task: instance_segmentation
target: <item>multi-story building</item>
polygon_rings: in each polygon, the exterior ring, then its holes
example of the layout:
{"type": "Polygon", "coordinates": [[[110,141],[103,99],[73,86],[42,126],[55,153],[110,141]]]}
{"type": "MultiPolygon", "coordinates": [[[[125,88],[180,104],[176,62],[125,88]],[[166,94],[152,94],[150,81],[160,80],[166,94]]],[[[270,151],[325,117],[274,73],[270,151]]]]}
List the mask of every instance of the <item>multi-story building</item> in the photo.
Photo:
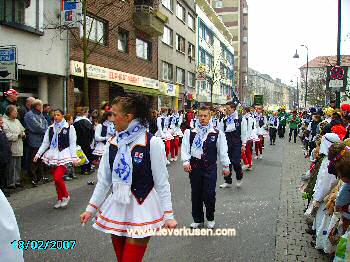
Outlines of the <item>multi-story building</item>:
{"type": "MultiPolygon", "coordinates": [[[[88,64],[87,68],[89,101],[90,108],[99,108],[102,101],[107,101],[125,93],[141,93],[149,96],[156,108],[158,103],[158,96],[163,94],[160,89],[158,77],[158,37],[163,35],[164,25],[168,18],[159,11],[159,4],[157,0],[116,1],[112,5],[104,2],[91,0],[87,12],[87,28],[86,35],[88,39],[88,64]]],[[[83,26],[76,30],[71,32],[72,36],[71,47],[71,77],[68,99],[70,107],[81,105],[85,86],[83,80],[84,70],[83,63],[84,51],[82,38],[83,34],[83,26]]]]}
{"type": "Polygon", "coordinates": [[[266,74],[262,74],[254,69],[249,68],[248,81],[247,97],[246,102],[249,105],[253,105],[254,101],[254,95],[263,95],[264,106],[267,108],[275,108],[283,106],[290,107],[290,99],[294,99],[290,97],[290,88],[286,84],[282,83],[281,79],[274,79],[270,76],[266,74]]]}
{"type": "Polygon", "coordinates": [[[217,13],[226,26],[230,31],[233,36],[232,44],[235,50],[235,80],[236,92],[241,100],[245,99],[247,94],[245,90],[247,89],[248,60],[248,6],[246,0],[211,0],[211,3],[217,13]]]}
{"type": "Polygon", "coordinates": [[[231,43],[232,39],[232,35],[209,3],[204,0],[198,0],[196,5],[198,33],[197,46],[198,54],[197,81],[196,100],[199,102],[210,102],[214,104],[223,104],[232,99],[234,88],[234,49],[231,43]]]}
{"type": "Polygon", "coordinates": [[[63,108],[64,106],[64,81],[66,73],[67,62],[66,57],[67,47],[64,38],[65,34],[61,35],[59,30],[47,28],[49,24],[59,24],[60,9],[60,5],[59,1],[51,0],[38,0],[26,1],[9,0],[5,1],[0,1],[0,46],[16,46],[17,50],[18,66],[18,81],[14,81],[9,84],[3,84],[4,89],[11,87],[17,89],[20,93],[20,101],[22,104],[25,97],[32,96],[39,98],[45,103],[49,103],[53,106],[63,108]]]}
{"type": "Polygon", "coordinates": [[[181,108],[191,106],[191,102],[186,95],[195,92],[196,74],[196,23],[195,0],[162,0],[159,10],[168,17],[168,21],[164,27],[164,35],[159,39],[158,48],[158,77],[160,81],[161,90],[165,90],[164,95],[159,96],[159,105],[162,106],[183,109],[181,108]]]}

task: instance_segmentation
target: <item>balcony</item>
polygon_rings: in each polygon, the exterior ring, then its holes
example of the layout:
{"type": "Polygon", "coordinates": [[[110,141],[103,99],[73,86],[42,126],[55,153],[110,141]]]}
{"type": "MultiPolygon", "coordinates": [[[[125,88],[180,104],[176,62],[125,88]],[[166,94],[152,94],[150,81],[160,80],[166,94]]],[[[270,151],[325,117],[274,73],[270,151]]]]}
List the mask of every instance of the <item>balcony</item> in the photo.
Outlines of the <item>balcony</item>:
{"type": "Polygon", "coordinates": [[[164,31],[164,26],[168,19],[168,17],[163,14],[158,10],[154,10],[152,6],[148,5],[135,5],[135,11],[133,17],[134,24],[137,29],[143,32],[152,37],[158,36],[162,36],[164,31]]]}

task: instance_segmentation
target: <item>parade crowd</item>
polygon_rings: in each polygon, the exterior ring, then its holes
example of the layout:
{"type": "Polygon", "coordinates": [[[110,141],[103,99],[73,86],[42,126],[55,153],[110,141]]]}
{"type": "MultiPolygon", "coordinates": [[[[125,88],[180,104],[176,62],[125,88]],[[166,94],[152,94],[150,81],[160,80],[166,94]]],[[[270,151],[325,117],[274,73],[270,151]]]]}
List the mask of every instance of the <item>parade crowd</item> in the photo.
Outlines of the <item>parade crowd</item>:
{"type": "MultiPolygon", "coordinates": [[[[348,235],[347,230],[350,223],[350,144],[349,139],[350,105],[342,105],[341,109],[330,108],[312,108],[307,111],[287,111],[283,107],[274,112],[265,111],[262,106],[240,106],[239,102],[231,102],[216,108],[204,106],[183,111],[171,108],[163,108],[159,111],[153,110],[146,96],[135,95],[115,98],[111,103],[105,102],[96,111],[85,107],[76,108],[76,116],[64,114],[61,109],[52,109],[35,98],[27,98],[25,108],[16,106],[18,95],[17,90],[9,89],[0,105],[0,152],[0,167],[1,189],[7,197],[11,189],[22,186],[21,176],[29,176],[32,186],[49,181],[48,174],[52,174],[57,194],[55,209],[67,208],[71,197],[64,180],[77,177],[76,172],[87,176],[97,169],[97,179],[95,188],[87,207],[80,217],[83,226],[94,217],[93,228],[110,235],[118,261],[142,261],[151,235],[129,233],[136,228],[145,232],[165,228],[173,229],[177,226],[173,210],[167,165],[181,160],[185,172],[189,174],[193,221],[191,228],[215,228],[215,214],[217,174],[222,171],[224,182],[219,187],[228,191],[233,185],[233,172],[236,177],[236,187],[241,187],[245,172],[253,170],[253,162],[263,159],[268,136],[270,146],[275,146],[277,136],[282,140],[288,131],[289,143],[296,143],[299,136],[303,145],[305,157],[310,158],[310,165],[305,173],[301,176],[302,184],[300,188],[307,203],[305,214],[309,228],[308,233],[313,234],[315,240],[314,247],[341,261],[349,256],[347,246],[348,235]],[[22,166],[25,173],[21,174],[22,166]]],[[[11,237],[19,236],[19,232],[15,232],[11,237]]],[[[89,181],[93,186],[96,181],[89,181]]]]}

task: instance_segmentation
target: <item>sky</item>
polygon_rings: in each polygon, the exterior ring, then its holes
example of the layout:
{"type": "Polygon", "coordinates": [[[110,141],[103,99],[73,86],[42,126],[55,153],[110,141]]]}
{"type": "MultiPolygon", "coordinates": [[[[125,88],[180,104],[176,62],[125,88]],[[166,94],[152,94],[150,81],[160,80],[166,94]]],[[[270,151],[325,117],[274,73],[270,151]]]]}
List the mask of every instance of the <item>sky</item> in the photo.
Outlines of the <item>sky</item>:
{"type": "MultiPolygon", "coordinates": [[[[274,78],[281,78],[284,83],[289,84],[292,79],[294,81],[299,73],[298,68],[306,63],[306,49],[300,45],[307,45],[309,50],[309,61],[318,56],[336,55],[337,49],[337,29],[338,1],[334,0],[248,0],[249,19],[248,23],[249,51],[248,57],[249,61],[249,67],[259,71],[270,75],[274,78]],[[298,48],[299,59],[292,58],[298,48]]],[[[350,55],[350,0],[342,0],[343,5],[342,34],[342,44],[341,55],[350,55]]]]}

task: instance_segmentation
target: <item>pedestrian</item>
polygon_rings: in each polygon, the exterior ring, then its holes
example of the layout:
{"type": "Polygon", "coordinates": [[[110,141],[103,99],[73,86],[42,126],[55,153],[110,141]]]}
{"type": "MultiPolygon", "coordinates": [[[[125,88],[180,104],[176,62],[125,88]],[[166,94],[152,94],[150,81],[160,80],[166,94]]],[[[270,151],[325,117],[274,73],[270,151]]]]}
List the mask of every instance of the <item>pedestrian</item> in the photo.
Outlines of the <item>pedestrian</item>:
{"type": "Polygon", "coordinates": [[[50,104],[44,104],[43,107],[43,114],[49,126],[50,125],[52,124],[51,110],[51,108],[50,104]]]}
{"type": "Polygon", "coordinates": [[[240,187],[242,183],[243,173],[241,163],[241,152],[242,148],[241,129],[241,118],[239,118],[236,104],[232,102],[228,102],[226,105],[226,112],[227,116],[220,121],[219,128],[225,134],[228,146],[228,154],[231,163],[229,167],[230,167],[230,174],[224,177],[225,182],[219,188],[228,188],[232,186],[232,174],[233,170],[235,170],[237,183],[236,184],[237,187],[240,187]]]}
{"type": "Polygon", "coordinates": [[[171,141],[173,138],[173,137],[170,132],[170,123],[169,121],[170,119],[167,114],[168,110],[166,108],[162,108],[161,110],[161,114],[157,119],[157,131],[155,135],[155,136],[160,137],[162,138],[165,144],[165,149],[167,161],[167,165],[171,164],[168,158],[170,154],[171,145],[171,141]]]}
{"type": "Polygon", "coordinates": [[[9,197],[10,195],[6,188],[7,186],[7,167],[11,159],[11,148],[8,140],[3,130],[3,117],[4,116],[0,115],[0,188],[3,192],[6,197],[9,197]]]}
{"type": "Polygon", "coordinates": [[[279,120],[277,111],[272,114],[274,115],[270,117],[269,122],[269,131],[270,141],[270,145],[275,145],[277,131],[279,124],[279,120]]]}
{"type": "Polygon", "coordinates": [[[242,148],[242,158],[244,163],[243,170],[247,170],[251,171],[252,170],[253,162],[252,154],[254,139],[254,134],[255,120],[251,115],[250,107],[245,107],[244,110],[244,114],[242,118],[241,126],[242,148]]]}
{"type": "MultiPolygon", "coordinates": [[[[63,178],[64,178],[64,181],[68,181],[73,179],[77,179],[78,178],[75,173],[75,168],[73,163],[69,163],[66,165],[67,169],[67,170],[63,178]]],[[[71,114],[68,114],[64,115],[64,118],[69,125],[73,125],[74,121],[73,116],[71,114]]],[[[77,153],[78,151],[78,146],[77,148],[77,153]]],[[[79,157],[78,154],[77,157],[79,157]]]]}
{"type": "Polygon", "coordinates": [[[184,171],[189,173],[191,188],[192,212],[193,222],[190,226],[193,228],[198,228],[204,226],[204,221],[203,202],[205,206],[207,223],[207,227],[211,229],[215,227],[215,222],[214,218],[216,197],[216,193],[215,191],[217,179],[217,157],[219,156],[220,161],[223,166],[223,175],[227,177],[230,173],[230,169],[229,167],[231,163],[228,154],[228,150],[226,138],[223,132],[213,128],[210,124],[210,111],[209,107],[203,106],[199,109],[198,116],[199,121],[194,129],[187,129],[184,134],[181,150],[181,156],[183,163],[184,171]]]}
{"type": "Polygon", "coordinates": [[[33,104],[33,103],[35,100],[35,98],[33,97],[30,97],[26,98],[25,106],[19,108],[19,119],[22,125],[26,128],[26,124],[24,119],[26,114],[31,111],[33,104]]]}
{"type": "Polygon", "coordinates": [[[157,110],[152,110],[152,116],[149,122],[149,132],[154,136],[157,131],[157,122],[158,114],[157,110]]]}
{"type": "Polygon", "coordinates": [[[18,114],[17,107],[14,105],[9,105],[6,109],[6,114],[4,118],[3,130],[6,135],[11,146],[11,151],[12,155],[8,166],[7,173],[7,184],[8,184],[7,188],[14,189],[17,187],[22,187],[21,182],[20,176],[21,170],[21,159],[23,155],[23,139],[25,139],[25,129],[17,118],[18,114]]]}
{"type": "Polygon", "coordinates": [[[153,230],[157,230],[162,227],[169,228],[175,228],[177,224],[172,209],[170,186],[168,180],[168,175],[164,145],[162,139],[154,136],[145,130],[151,117],[150,105],[146,96],[134,96],[118,97],[112,103],[112,110],[115,114],[115,124],[118,135],[107,142],[106,153],[102,157],[98,173],[98,181],[85,212],[80,215],[83,225],[97,213],[97,218],[93,226],[96,229],[111,235],[114,248],[118,261],[127,262],[141,262],[153,230]],[[140,234],[129,232],[135,229],[145,230],[140,234]],[[113,193],[104,201],[106,195],[111,187],[113,193]]]}
{"type": "Polygon", "coordinates": [[[178,159],[180,142],[180,138],[184,137],[183,136],[183,134],[180,128],[180,127],[182,123],[182,119],[177,109],[174,109],[171,116],[170,117],[169,121],[170,125],[170,131],[173,138],[170,145],[171,159],[170,161],[177,161],[178,159]]]}
{"type": "Polygon", "coordinates": [[[279,118],[279,123],[278,132],[279,138],[284,138],[285,134],[285,130],[287,123],[288,115],[285,111],[285,107],[281,107],[279,110],[278,116],[279,118]]]}
{"type": "Polygon", "coordinates": [[[91,167],[91,163],[94,159],[93,160],[92,150],[92,146],[94,138],[94,127],[92,123],[89,119],[88,117],[89,113],[89,111],[87,107],[78,107],[76,111],[77,111],[77,116],[73,124],[76,131],[77,139],[77,145],[79,145],[86,156],[89,162],[88,163],[81,166],[81,173],[85,175],[89,175],[92,170],[91,167]]]}
{"type": "Polygon", "coordinates": [[[287,121],[289,125],[290,130],[289,135],[289,142],[291,142],[292,135],[294,135],[294,143],[296,143],[297,134],[298,126],[301,122],[301,121],[298,115],[297,114],[297,110],[293,110],[291,117],[290,115],[287,121]]]}
{"type": "Polygon", "coordinates": [[[41,158],[43,162],[51,168],[51,172],[53,176],[56,188],[57,196],[57,201],[54,207],[55,209],[68,207],[67,206],[70,200],[70,196],[65,184],[63,177],[67,170],[67,165],[72,164],[76,165],[80,162],[76,154],[76,142],[77,138],[74,126],[68,124],[64,118],[63,110],[57,109],[54,112],[54,122],[48,129],[45,134],[42,144],[33,160],[35,163],[41,158]]]}
{"type": "Polygon", "coordinates": [[[100,124],[97,125],[95,131],[95,138],[96,144],[94,152],[93,150],[93,155],[97,156],[97,158],[101,158],[105,151],[106,144],[109,139],[116,135],[114,123],[114,115],[112,111],[106,111],[103,115],[100,121],[100,124]]]}
{"type": "MultiPolygon", "coordinates": [[[[41,145],[44,138],[45,133],[48,128],[48,123],[42,112],[43,110],[43,104],[41,100],[34,100],[32,103],[32,109],[25,115],[24,120],[25,124],[27,128],[27,141],[29,156],[29,173],[33,187],[37,186],[38,182],[44,178],[44,167],[41,161],[34,163],[32,160],[37,153],[41,145]]],[[[44,180],[47,181],[46,177],[44,180]]]]}
{"type": "Polygon", "coordinates": [[[3,100],[0,104],[0,114],[3,115],[6,113],[6,109],[8,105],[13,105],[17,106],[17,101],[19,94],[16,90],[11,88],[11,89],[7,90],[9,91],[4,92],[4,96],[3,100]]]}
{"type": "Polygon", "coordinates": [[[256,114],[257,112],[256,119],[256,130],[258,138],[258,139],[255,143],[255,152],[256,154],[255,159],[261,159],[263,158],[264,138],[265,134],[266,136],[266,130],[267,120],[263,113],[263,108],[261,107],[256,107],[256,114]]]}

